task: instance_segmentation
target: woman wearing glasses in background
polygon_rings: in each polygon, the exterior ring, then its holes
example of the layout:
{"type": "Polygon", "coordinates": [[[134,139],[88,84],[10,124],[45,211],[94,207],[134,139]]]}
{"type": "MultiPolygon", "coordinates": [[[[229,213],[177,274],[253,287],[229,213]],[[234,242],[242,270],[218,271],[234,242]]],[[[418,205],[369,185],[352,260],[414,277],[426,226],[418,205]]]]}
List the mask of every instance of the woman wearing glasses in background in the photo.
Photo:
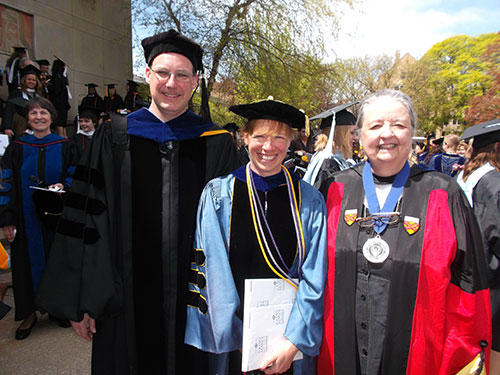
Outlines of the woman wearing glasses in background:
{"type": "Polygon", "coordinates": [[[393,90],[383,90],[363,98],[357,123],[361,144],[367,157],[366,162],[338,173],[324,183],[321,189],[327,199],[329,269],[325,294],[324,337],[318,364],[318,374],[366,375],[435,374],[455,374],[475,359],[480,363],[490,339],[489,296],[480,234],[473,213],[457,183],[449,177],[434,171],[425,171],[408,164],[416,121],[416,115],[410,98],[401,92],[393,90]]]}

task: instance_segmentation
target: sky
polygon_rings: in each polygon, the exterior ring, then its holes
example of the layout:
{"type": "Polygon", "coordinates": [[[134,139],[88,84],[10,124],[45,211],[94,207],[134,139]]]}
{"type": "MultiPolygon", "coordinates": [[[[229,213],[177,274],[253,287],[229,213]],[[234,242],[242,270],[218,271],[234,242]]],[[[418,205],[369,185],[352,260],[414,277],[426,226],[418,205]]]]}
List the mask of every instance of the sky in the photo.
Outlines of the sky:
{"type": "Polygon", "coordinates": [[[435,44],[451,36],[464,34],[471,36],[500,31],[500,0],[495,0],[358,0],[354,10],[344,10],[341,23],[341,30],[337,39],[331,38],[327,44],[328,60],[339,58],[370,56],[385,54],[392,56],[398,51],[403,55],[408,52],[417,59],[421,57],[435,44]]]}

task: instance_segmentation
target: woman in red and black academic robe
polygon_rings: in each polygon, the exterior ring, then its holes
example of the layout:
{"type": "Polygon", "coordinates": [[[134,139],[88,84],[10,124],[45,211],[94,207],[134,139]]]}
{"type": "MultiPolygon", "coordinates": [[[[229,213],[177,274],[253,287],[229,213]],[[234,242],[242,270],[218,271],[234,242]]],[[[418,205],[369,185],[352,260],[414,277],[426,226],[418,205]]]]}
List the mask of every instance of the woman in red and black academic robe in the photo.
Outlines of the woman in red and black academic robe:
{"type": "Polygon", "coordinates": [[[411,98],[396,90],[381,90],[362,100],[358,122],[361,143],[368,158],[367,162],[338,173],[323,184],[322,191],[327,197],[329,271],[325,296],[324,335],[321,353],[318,360],[318,373],[352,375],[455,374],[475,359],[482,365],[489,352],[483,348],[491,342],[491,321],[488,285],[480,232],[472,210],[458,184],[451,178],[435,171],[424,171],[415,165],[410,167],[407,160],[410,153],[416,118],[411,98]]]}

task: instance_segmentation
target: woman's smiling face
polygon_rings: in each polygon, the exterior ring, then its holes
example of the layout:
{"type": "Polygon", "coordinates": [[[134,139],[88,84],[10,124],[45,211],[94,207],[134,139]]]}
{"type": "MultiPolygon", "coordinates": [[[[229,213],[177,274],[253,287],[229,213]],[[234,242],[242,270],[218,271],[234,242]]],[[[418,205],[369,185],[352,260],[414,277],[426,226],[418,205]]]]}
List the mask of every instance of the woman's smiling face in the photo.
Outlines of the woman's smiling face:
{"type": "Polygon", "coordinates": [[[263,177],[271,176],[280,172],[282,163],[287,153],[292,137],[290,128],[286,125],[281,127],[278,122],[266,120],[254,120],[256,122],[252,133],[243,135],[244,142],[247,146],[250,157],[250,167],[254,172],[263,177]]]}
{"type": "Polygon", "coordinates": [[[413,130],[410,116],[405,106],[399,101],[390,97],[382,96],[366,106],[364,112],[360,135],[360,142],[363,147],[372,167],[374,173],[381,176],[390,176],[396,174],[401,170],[408,158],[411,149],[413,130]]]}

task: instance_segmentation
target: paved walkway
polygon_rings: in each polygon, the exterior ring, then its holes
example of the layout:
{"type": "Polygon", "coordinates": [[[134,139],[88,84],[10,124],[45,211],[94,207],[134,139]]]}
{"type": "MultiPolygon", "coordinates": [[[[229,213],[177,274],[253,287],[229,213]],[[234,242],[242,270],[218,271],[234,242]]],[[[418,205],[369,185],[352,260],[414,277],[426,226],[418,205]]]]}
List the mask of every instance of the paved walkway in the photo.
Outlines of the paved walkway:
{"type": "MultiPolygon", "coordinates": [[[[56,323],[49,320],[47,314],[43,315],[38,314],[38,322],[33,329],[31,334],[27,339],[20,341],[14,340],[15,331],[21,322],[14,321],[14,304],[12,288],[9,288],[3,302],[13,307],[0,322],[0,375],[79,375],[90,374],[90,362],[91,344],[80,338],[74,333],[72,328],[60,328],[56,323]]],[[[9,272],[2,271],[0,275],[0,282],[10,281],[11,277],[9,272]]],[[[2,243],[9,246],[2,238],[2,243]]]]}

